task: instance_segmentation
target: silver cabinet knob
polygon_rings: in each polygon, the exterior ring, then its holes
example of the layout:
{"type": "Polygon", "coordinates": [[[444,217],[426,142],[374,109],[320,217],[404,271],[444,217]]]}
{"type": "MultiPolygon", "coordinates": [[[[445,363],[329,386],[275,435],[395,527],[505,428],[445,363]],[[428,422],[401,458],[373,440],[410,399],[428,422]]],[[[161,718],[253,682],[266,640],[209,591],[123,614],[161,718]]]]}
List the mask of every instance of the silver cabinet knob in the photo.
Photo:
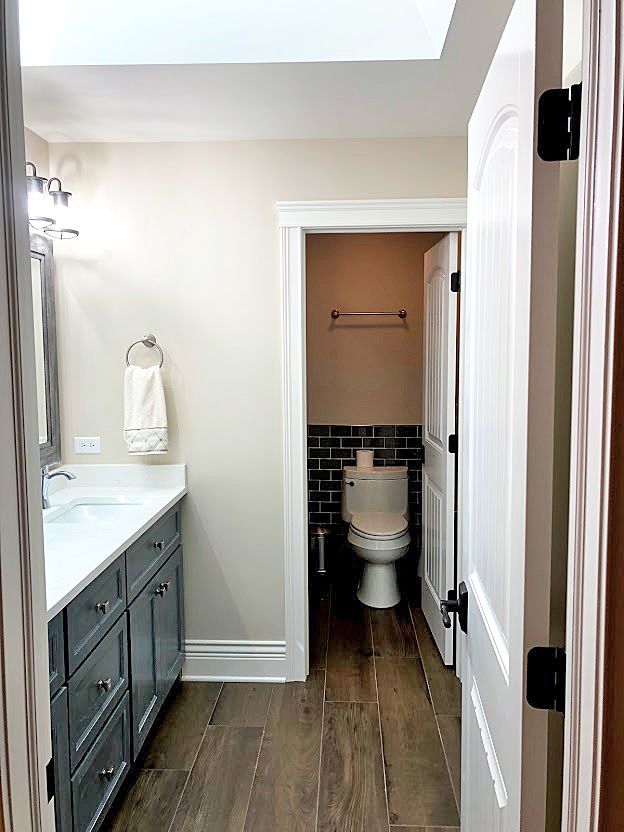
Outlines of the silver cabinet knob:
{"type": "Polygon", "coordinates": [[[97,612],[101,612],[103,614],[107,614],[110,610],[110,601],[109,600],[105,601],[96,603],[95,608],[97,612]]]}
{"type": "Polygon", "coordinates": [[[107,692],[111,690],[112,686],[112,681],[111,677],[106,679],[101,679],[97,681],[97,687],[99,690],[107,692]]]}
{"type": "Polygon", "coordinates": [[[167,582],[162,582],[155,591],[157,596],[163,597],[166,592],[168,592],[170,585],[170,581],[165,581],[167,582]]]}
{"type": "Polygon", "coordinates": [[[165,546],[165,540],[163,539],[158,541],[157,541],[153,544],[155,549],[161,552],[164,550],[165,546]]]}
{"type": "Polygon", "coordinates": [[[101,770],[99,773],[100,777],[109,781],[113,778],[115,771],[115,766],[111,766],[101,770]]]}

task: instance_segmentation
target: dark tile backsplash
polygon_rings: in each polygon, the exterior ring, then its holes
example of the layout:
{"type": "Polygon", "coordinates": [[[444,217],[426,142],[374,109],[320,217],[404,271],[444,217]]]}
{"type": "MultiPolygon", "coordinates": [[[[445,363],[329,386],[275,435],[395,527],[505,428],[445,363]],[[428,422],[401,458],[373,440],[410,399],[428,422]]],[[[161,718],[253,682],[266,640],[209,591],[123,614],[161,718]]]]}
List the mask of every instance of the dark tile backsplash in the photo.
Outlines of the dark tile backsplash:
{"type": "Polygon", "coordinates": [[[374,426],[308,425],[308,516],[310,526],[324,525],[337,534],[344,534],[346,528],[341,516],[341,506],[342,468],[347,465],[356,465],[356,449],[373,449],[375,453],[375,465],[403,465],[408,467],[408,480],[410,520],[413,544],[420,549],[421,535],[422,456],[422,425],[374,426]]]}

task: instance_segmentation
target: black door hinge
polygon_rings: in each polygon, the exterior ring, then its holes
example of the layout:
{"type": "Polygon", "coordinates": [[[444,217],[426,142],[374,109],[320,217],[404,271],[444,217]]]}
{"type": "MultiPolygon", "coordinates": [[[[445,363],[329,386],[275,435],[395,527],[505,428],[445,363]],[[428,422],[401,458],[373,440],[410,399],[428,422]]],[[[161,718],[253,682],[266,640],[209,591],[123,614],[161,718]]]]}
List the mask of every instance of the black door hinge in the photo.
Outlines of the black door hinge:
{"type": "Polygon", "coordinates": [[[456,454],[458,449],[457,434],[451,434],[448,438],[448,447],[449,453],[456,454]]]}
{"type": "Polygon", "coordinates": [[[451,272],[450,282],[450,286],[451,292],[457,293],[461,291],[461,271],[451,272]]]}
{"type": "Polygon", "coordinates": [[[578,159],[580,146],[580,131],[582,88],[582,84],[574,84],[570,88],[545,90],[540,97],[538,107],[538,129],[537,148],[538,154],[544,161],[561,161],[578,159]]]}
{"type": "Polygon", "coordinates": [[[537,709],[552,710],[564,713],[566,678],[566,655],[564,649],[556,647],[534,647],[528,652],[527,661],[527,680],[526,695],[529,705],[537,709]]]}
{"type": "Polygon", "coordinates": [[[56,795],[55,781],[54,760],[51,758],[46,767],[47,798],[49,803],[56,795]]]}

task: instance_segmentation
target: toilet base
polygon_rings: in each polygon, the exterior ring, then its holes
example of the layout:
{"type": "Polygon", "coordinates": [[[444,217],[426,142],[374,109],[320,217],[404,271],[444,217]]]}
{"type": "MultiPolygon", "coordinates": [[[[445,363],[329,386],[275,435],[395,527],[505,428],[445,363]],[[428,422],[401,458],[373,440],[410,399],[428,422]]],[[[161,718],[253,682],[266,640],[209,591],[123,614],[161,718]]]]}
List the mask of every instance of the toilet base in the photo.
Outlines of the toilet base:
{"type": "Polygon", "coordinates": [[[393,607],[399,603],[401,599],[399,588],[395,563],[375,563],[365,562],[364,569],[357,592],[358,599],[367,606],[382,609],[393,607]]]}

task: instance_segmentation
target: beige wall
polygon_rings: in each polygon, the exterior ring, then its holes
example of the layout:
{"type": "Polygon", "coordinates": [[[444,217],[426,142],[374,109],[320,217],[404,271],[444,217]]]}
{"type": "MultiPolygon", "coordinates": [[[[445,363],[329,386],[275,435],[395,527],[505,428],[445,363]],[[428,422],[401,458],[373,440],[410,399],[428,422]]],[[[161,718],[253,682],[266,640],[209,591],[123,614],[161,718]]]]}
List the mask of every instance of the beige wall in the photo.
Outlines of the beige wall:
{"type": "Polygon", "coordinates": [[[25,140],[26,160],[35,164],[39,176],[50,177],[49,164],[49,144],[37,134],[28,129],[25,129],[25,140]]]}
{"type": "Polygon", "coordinates": [[[466,189],[466,141],[446,138],[424,140],[51,145],[51,166],[73,193],[81,236],[56,245],[62,427],[65,461],[129,462],[122,434],[122,379],[126,346],[148,331],[154,332],[165,352],[165,370],[170,426],[170,454],[149,462],[187,462],[189,490],[184,513],[187,638],[277,640],[284,638],[282,427],[280,288],[276,200],[463,196],[466,189]],[[102,456],[76,458],[72,452],[74,435],[101,435],[102,456]]]}
{"type": "Polygon", "coordinates": [[[312,234],[306,239],[307,314],[307,386],[308,422],[312,424],[421,424],[422,417],[423,256],[444,234],[438,233],[365,233],[361,234],[312,234]],[[346,310],[407,310],[407,318],[342,318],[333,322],[329,313],[335,308],[346,310]]]}

